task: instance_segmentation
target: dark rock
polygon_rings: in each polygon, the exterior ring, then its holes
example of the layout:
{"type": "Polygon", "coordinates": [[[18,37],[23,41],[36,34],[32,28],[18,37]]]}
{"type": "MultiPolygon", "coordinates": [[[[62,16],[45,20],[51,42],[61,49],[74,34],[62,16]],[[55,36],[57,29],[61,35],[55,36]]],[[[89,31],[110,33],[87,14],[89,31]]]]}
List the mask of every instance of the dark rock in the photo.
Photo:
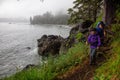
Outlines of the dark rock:
{"type": "Polygon", "coordinates": [[[71,29],[70,34],[71,35],[79,32],[79,30],[80,24],[76,26],[71,29]]]}
{"type": "Polygon", "coordinates": [[[81,24],[81,26],[83,29],[88,28],[93,24],[93,22],[89,20],[87,20],[81,24]]]}
{"type": "Polygon", "coordinates": [[[23,70],[26,70],[30,68],[36,67],[36,65],[32,64],[30,64],[26,66],[23,70]]]}
{"type": "Polygon", "coordinates": [[[60,49],[60,53],[66,53],[69,48],[70,48],[75,44],[79,42],[85,42],[86,40],[87,35],[89,31],[89,29],[91,25],[93,22],[88,20],[82,23],[77,25],[71,29],[69,37],[65,39],[65,40],[62,44],[60,49]],[[77,40],[79,39],[76,39],[76,37],[78,33],[82,33],[84,35],[81,39],[77,40]]]}
{"type": "Polygon", "coordinates": [[[62,37],[53,35],[48,35],[50,36],[45,35],[41,37],[42,38],[38,40],[38,51],[39,55],[43,56],[54,55],[59,54],[59,50],[62,42],[63,42],[64,39],[62,37]]]}
{"type": "Polygon", "coordinates": [[[80,32],[84,34],[88,32],[89,31],[89,27],[90,27],[92,23],[93,25],[93,22],[88,20],[86,20],[86,21],[80,24],[79,24],[73,28],[71,29],[70,34],[70,35],[73,34],[78,34],[76,33],[80,32]]]}
{"type": "Polygon", "coordinates": [[[30,50],[31,48],[32,47],[28,47],[26,48],[30,50]]]}
{"type": "Polygon", "coordinates": [[[70,47],[72,47],[75,42],[75,38],[73,37],[71,38],[69,37],[67,38],[62,42],[59,53],[66,53],[70,47]]]}

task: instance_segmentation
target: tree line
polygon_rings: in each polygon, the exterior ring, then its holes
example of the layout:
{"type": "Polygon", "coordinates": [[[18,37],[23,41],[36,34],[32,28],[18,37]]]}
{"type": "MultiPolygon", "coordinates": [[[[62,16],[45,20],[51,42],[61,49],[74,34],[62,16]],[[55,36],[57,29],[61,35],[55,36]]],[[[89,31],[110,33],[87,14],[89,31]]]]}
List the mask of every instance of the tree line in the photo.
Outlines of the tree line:
{"type": "Polygon", "coordinates": [[[76,24],[86,20],[90,20],[94,22],[95,22],[97,18],[101,15],[103,16],[103,21],[107,24],[109,25],[110,24],[115,22],[115,18],[116,10],[118,10],[120,7],[120,0],[76,0],[73,2],[74,6],[73,7],[68,9],[68,14],[63,14],[53,15],[52,13],[48,12],[47,12],[42,15],[37,15],[33,17],[30,17],[30,23],[33,24],[68,24],[66,23],[71,24],[76,24]]]}
{"type": "Polygon", "coordinates": [[[115,15],[117,10],[120,9],[120,0],[76,0],[73,2],[74,6],[73,7],[68,9],[68,13],[70,16],[69,20],[68,21],[69,24],[76,24],[82,21],[86,20],[90,20],[94,22],[95,22],[97,18],[101,15],[103,16],[103,21],[108,25],[115,22],[115,17],[116,17],[115,15]]]}
{"type": "Polygon", "coordinates": [[[33,24],[67,24],[68,23],[69,15],[67,14],[59,14],[61,13],[54,15],[50,12],[47,12],[42,15],[38,15],[31,17],[30,18],[30,23],[33,24]]]}
{"type": "Polygon", "coordinates": [[[102,8],[103,4],[102,6],[103,2],[103,0],[76,0],[73,2],[74,6],[73,7],[68,9],[68,14],[70,14],[70,18],[68,22],[70,23],[68,24],[75,24],[85,20],[89,20],[96,21],[97,17],[100,15],[102,8]]]}

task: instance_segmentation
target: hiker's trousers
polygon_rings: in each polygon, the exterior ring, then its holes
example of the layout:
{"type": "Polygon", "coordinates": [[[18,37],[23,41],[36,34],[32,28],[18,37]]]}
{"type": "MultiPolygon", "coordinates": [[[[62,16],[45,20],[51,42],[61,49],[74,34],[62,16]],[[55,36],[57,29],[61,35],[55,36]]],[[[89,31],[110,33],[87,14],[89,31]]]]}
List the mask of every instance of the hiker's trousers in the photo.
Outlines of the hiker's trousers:
{"type": "Polygon", "coordinates": [[[90,51],[90,61],[91,65],[92,63],[96,63],[96,50],[98,49],[91,48],[90,51]]]}

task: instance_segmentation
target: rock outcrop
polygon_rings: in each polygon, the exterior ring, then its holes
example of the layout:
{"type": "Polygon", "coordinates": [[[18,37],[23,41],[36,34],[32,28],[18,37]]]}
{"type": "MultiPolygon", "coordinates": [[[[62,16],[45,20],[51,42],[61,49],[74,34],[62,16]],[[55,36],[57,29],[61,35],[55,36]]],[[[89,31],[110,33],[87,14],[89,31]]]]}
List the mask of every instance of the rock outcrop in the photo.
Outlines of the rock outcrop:
{"type": "Polygon", "coordinates": [[[70,34],[66,39],[65,37],[65,39],[60,36],[52,35],[46,36],[48,35],[44,35],[40,38],[42,39],[38,39],[38,54],[42,56],[55,55],[61,53],[66,53],[68,50],[70,48],[75,44],[81,41],[82,40],[86,40],[86,33],[90,32],[89,31],[89,28],[93,22],[88,20],[84,22],[80,24],[79,24],[71,29],[70,34]],[[80,33],[81,33],[85,36],[81,37],[83,38],[77,39],[76,40],[76,36],[80,33]]]}
{"type": "Polygon", "coordinates": [[[85,42],[86,41],[86,37],[89,31],[89,29],[93,22],[88,20],[82,23],[77,25],[71,29],[69,37],[64,40],[62,44],[60,49],[60,53],[66,53],[70,47],[71,48],[74,44],[78,44],[76,43],[83,41],[81,42],[85,42]],[[76,38],[79,33],[80,33],[84,36],[77,38],[76,38]]]}
{"type": "Polygon", "coordinates": [[[36,65],[32,64],[28,64],[27,66],[23,68],[23,72],[25,70],[31,69],[29,68],[38,67],[36,65]]]}
{"type": "Polygon", "coordinates": [[[70,34],[70,35],[75,34],[79,32],[83,33],[84,34],[88,32],[89,31],[89,27],[90,27],[92,23],[93,25],[93,22],[88,20],[86,20],[86,21],[77,25],[71,29],[70,34]]]}
{"type": "Polygon", "coordinates": [[[59,49],[60,51],[61,44],[64,40],[61,36],[49,35],[50,36],[44,35],[40,38],[42,39],[38,39],[38,51],[39,55],[46,56],[50,55],[48,54],[54,55],[59,54],[59,49]]]}

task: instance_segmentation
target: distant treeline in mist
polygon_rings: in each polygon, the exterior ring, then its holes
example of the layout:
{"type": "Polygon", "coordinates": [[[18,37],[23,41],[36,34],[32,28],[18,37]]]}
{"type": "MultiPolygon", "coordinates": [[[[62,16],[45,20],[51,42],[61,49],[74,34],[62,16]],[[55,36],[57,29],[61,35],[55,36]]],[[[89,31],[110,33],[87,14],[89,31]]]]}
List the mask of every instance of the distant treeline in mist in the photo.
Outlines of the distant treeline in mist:
{"type": "Polygon", "coordinates": [[[42,15],[38,15],[31,17],[30,18],[30,23],[33,24],[67,24],[68,23],[69,15],[67,14],[59,14],[61,13],[54,15],[50,12],[47,12],[42,15]]]}

